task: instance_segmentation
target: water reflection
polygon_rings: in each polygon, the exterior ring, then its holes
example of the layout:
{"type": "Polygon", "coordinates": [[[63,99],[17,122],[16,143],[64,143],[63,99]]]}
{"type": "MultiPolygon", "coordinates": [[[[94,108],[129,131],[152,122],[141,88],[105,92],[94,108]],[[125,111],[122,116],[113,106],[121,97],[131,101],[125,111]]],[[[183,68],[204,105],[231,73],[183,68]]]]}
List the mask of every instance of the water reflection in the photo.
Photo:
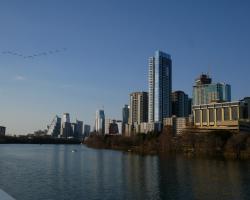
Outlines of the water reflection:
{"type": "Polygon", "coordinates": [[[58,145],[0,145],[0,187],[16,198],[21,200],[42,199],[64,200],[73,199],[248,199],[250,192],[248,185],[250,181],[249,162],[200,159],[191,159],[180,156],[143,156],[117,151],[89,149],[84,146],[58,145]],[[72,149],[77,149],[77,152],[72,153],[72,149]]]}

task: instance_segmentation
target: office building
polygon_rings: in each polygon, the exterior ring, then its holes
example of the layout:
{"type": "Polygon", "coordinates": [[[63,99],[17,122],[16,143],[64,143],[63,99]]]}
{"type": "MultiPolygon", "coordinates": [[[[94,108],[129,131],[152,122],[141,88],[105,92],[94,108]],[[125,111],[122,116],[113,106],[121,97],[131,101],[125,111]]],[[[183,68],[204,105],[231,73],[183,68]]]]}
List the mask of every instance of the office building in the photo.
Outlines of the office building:
{"type": "Polygon", "coordinates": [[[105,132],[105,117],[104,110],[97,110],[96,112],[95,127],[95,131],[100,134],[104,134],[105,132]]]}
{"type": "Polygon", "coordinates": [[[148,119],[150,123],[154,122],[158,123],[162,123],[164,118],[169,117],[172,115],[171,93],[172,91],[172,62],[171,57],[170,55],[160,51],[156,51],[154,56],[150,57],[149,60],[149,71],[148,78],[149,94],[148,115],[148,119]]]}
{"type": "Polygon", "coordinates": [[[48,130],[47,135],[49,135],[53,137],[58,137],[60,135],[61,127],[61,118],[56,115],[53,119],[50,125],[48,125],[48,130]]]}
{"type": "Polygon", "coordinates": [[[6,127],[2,126],[0,126],[0,136],[5,136],[6,131],[6,127]]]}
{"type": "Polygon", "coordinates": [[[123,109],[122,110],[122,122],[125,124],[127,124],[129,120],[129,106],[128,105],[124,105],[123,109]]]}
{"type": "Polygon", "coordinates": [[[250,131],[250,97],[246,97],[245,99],[238,101],[233,102],[213,103],[193,106],[194,124],[197,128],[216,129],[224,129],[235,130],[250,131]]]}
{"type": "Polygon", "coordinates": [[[177,117],[188,117],[189,113],[189,109],[190,110],[192,109],[188,107],[192,105],[189,104],[189,99],[187,94],[186,94],[182,91],[176,91],[172,93],[172,115],[175,115],[177,117]]]}
{"type": "Polygon", "coordinates": [[[88,137],[90,135],[91,127],[92,126],[86,124],[85,123],[83,132],[85,137],[88,137]]]}
{"type": "Polygon", "coordinates": [[[231,87],[229,84],[219,83],[212,83],[212,79],[207,75],[206,74],[202,74],[199,78],[196,79],[195,84],[193,87],[193,105],[197,105],[208,104],[214,102],[227,102],[231,101],[231,87]]]}
{"type": "Polygon", "coordinates": [[[72,123],[71,125],[73,133],[73,137],[77,138],[81,138],[83,133],[83,122],[78,120],[76,120],[76,123],[72,123]]]}
{"type": "Polygon", "coordinates": [[[61,131],[60,136],[64,138],[73,137],[73,132],[72,127],[70,121],[70,117],[69,113],[64,113],[62,119],[61,127],[61,131]]]}
{"type": "Polygon", "coordinates": [[[171,130],[173,135],[179,135],[183,134],[186,129],[191,127],[192,126],[192,122],[189,117],[179,117],[173,116],[169,118],[165,118],[163,123],[165,127],[166,126],[167,126],[172,129],[171,130]]]}
{"type": "Polygon", "coordinates": [[[130,94],[130,105],[129,120],[129,124],[133,125],[134,123],[139,124],[142,122],[147,122],[148,120],[148,93],[146,92],[135,92],[130,94]]]}

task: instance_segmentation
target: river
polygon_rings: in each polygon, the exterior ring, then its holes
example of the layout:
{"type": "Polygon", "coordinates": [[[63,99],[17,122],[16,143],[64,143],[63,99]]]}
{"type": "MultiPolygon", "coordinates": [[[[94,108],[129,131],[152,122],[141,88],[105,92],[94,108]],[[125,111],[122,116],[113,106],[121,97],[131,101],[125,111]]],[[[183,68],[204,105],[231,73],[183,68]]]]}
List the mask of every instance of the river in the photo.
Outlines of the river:
{"type": "Polygon", "coordinates": [[[140,199],[144,200],[151,199],[202,199],[218,199],[222,200],[235,199],[250,199],[250,161],[238,161],[217,159],[193,158],[189,158],[181,156],[169,156],[165,155],[157,156],[145,156],[111,150],[90,149],[83,145],[54,145],[2,144],[0,147],[0,188],[18,200],[54,200],[105,199],[109,200],[122,199],[129,199],[127,200],[140,199]]]}

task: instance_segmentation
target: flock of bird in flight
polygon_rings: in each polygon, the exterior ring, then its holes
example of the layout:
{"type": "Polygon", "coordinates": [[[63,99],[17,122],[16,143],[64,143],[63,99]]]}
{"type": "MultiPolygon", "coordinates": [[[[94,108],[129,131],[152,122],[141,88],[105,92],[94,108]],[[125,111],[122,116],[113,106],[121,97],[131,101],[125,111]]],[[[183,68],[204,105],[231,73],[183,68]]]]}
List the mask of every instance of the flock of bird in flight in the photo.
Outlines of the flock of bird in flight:
{"type": "Polygon", "coordinates": [[[67,48],[62,48],[58,49],[52,50],[47,51],[34,54],[30,55],[26,55],[13,51],[3,51],[2,54],[7,55],[16,56],[26,59],[32,59],[37,57],[50,55],[55,54],[57,54],[63,52],[67,50],[67,48]]]}

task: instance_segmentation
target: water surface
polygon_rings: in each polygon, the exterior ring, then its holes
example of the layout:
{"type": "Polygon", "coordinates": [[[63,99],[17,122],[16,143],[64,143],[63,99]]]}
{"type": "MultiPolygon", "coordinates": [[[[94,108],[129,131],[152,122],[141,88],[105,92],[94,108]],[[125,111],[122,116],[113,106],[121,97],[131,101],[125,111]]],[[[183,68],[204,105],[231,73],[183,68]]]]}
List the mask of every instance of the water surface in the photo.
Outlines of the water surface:
{"type": "Polygon", "coordinates": [[[211,159],[192,159],[179,156],[143,156],[120,152],[120,151],[92,149],[81,145],[29,145],[5,144],[0,146],[0,188],[5,191],[18,200],[62,200],[95,199],[188,199],[250,199],[250,161],[230,161],[211,159]],[[72,152],[75,148],[76,152],[72,152]]]}

